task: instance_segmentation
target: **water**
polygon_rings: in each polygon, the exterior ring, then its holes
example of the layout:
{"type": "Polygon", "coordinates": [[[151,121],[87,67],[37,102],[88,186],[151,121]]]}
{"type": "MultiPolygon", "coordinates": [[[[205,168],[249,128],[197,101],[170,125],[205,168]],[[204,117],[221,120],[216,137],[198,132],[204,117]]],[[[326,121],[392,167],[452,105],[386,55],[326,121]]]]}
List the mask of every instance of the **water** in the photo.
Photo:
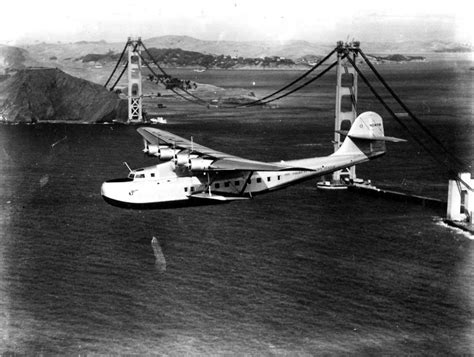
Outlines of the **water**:
{"type": "MultiPolygon", "coordinates": [[[[135,168],[155,162],[141,155],[142,143],[133,126],[61,125],[0,126],[0,210],[0,351],[27,354],[172,354],[332,355],[349,354],[415,354],[438,355],[474,353],[474,287],[474,246],[469,237],[440,223],[443,212],[348,192],[317,192],[314,180],[251,200],[226,205],[151,211],[128,211],[109,206],[99,196],[102,181],[127,174],[123,160],[135,168]],[[166,270],[158,268],[150,241],[156,236],[166,261],[166,270]]],[[[269,110],[253,109],[240,112],[208,112],[172,117],[166,129],[215,149],[250,158],[276,160],[326,154],[331,151],[331,114],[304,96],[294,99],[307,104],[301,109],[283,106],[269,110]]],[[[421,154],[414,153],[409,143],[391,146],[385,157],[357,168],[361,176],[372,178],[378,183],[445,198],[447,182],[442,170],[421,154]]],[[[448,121],[432,113],[432,127],[444,133],[443,139],[468,158],[472,148],[465,114],[468,99],[456,97],[448,121]]],[[[387,123],[387,135],[404,136],[394,123],[387,123]]],[[[439,107],[439,97],[425,96],[430,107],[439,107]]],[[[412,82],[400,76],[400,86],[412,82]]],[[[448,91],[442,95],[458,96],[460,92],[448,91]]]]}

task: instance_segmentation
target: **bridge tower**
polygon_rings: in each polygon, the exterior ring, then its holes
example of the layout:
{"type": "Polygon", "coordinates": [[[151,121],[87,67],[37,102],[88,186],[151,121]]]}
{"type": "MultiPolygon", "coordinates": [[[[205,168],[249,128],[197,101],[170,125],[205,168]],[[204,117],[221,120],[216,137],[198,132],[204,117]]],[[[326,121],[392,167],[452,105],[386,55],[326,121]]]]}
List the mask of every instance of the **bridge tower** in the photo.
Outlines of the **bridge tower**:
{"type": "Polygon", "coordinates": [[[143,122],[142,105],[142,84],[141,61],[140,51],[141,43],[141,38],[139,37],[135,39],[128,38],[128,123],[133,122],[143,122]]]}
{"type": "MultiPolygon", "coordinates": [[[[352,124],[355,120],[357,116],[357,96],[358,80],[356,71],[349,62],[343,59],[344,54],[351,57],[354,62],[356,61],[357,51],[361,42],[355,41],[346,44],[339,40],[337,43],[337,59],[336,74],[337,78],[336,91],[335,122],[334,149],[336,152],[342,144],[343,139],[337,131],[342,130],[349,130],[352,124]]],[[[332,176],[332,180],[331,185],[339,185],[348,180],[352,180],[356,179],[356,174],[355,165],[348,168],[334,172],[332,176]]]]}

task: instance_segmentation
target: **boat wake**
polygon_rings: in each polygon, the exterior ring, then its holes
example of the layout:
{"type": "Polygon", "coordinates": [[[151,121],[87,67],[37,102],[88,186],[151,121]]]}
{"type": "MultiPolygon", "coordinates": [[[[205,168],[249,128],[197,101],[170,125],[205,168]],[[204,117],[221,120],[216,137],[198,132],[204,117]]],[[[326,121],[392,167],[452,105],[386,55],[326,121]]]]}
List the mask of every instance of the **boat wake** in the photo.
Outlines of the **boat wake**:
{"type": "Polygon", "coordinates": [[[165,272],[166,270],[166,261],[160,245],[156,237],[153,237],[151,243],[153,250],[155,258],[155,264],[157,268],[160,272],[165,272]]]}
{"type": "Polygon", "coordinates": [[[437,217],[435,223],[437,225],[441,227],[446,228],[459,234],[471,240],[474,240],[474,235],[468,232],[463,230],[463,229],[452,226],[444,222],[441,218],[437,217]]]}

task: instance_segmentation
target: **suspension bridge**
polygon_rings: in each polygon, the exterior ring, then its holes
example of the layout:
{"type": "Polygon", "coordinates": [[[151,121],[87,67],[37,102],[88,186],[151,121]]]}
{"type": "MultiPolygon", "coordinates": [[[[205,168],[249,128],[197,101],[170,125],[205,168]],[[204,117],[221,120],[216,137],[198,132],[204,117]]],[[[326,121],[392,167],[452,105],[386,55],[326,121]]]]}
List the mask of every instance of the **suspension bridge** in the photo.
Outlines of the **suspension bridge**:
{"type": "MultiPolygon", "coordinates": [[[[472,228],[474,205],[474,180],[470,177],[471,163],[458,157],[412,112],[377,70],[362,49],[358,41],[347,42],[339,41],[328,54],[308,70],[279,89],[259,99],[235,105],[224,105],[220,107],[235,109],[266,105],[290,95],[317,81],[334,68],[336,69],[336,95],[335,118],[334,151],[338,149],[342,143],[343,132],[347,132],[357,116],[357,101],[359,77],[384,108],[393,120],[397,122],[410,138],[439,165],[445,169],[449,177],[447,209],[447,219],[453,221],[468,221],[472,228]],[[403,110],[403,116],[410,118],[410,125],[396,113],[379,91],[356,64],[360,58],[385,91],[403,110]]],[[[138,123],[145,122],[142,107],[143,94],[142,89],[142,68],[147,68],[157,82],[183,100],[205,107],[215,104],[187,90],[184,80],[170,76],[154,58],[140,38],[128,38],[119,58],[104,86],[113,91],[127,70],[128,80],[128,123],[138,123]]],[[[333,187],[344,186],[348,182],[352,183],[357,180],[355,166],[334,173],[329,186],[333,187]]]]}

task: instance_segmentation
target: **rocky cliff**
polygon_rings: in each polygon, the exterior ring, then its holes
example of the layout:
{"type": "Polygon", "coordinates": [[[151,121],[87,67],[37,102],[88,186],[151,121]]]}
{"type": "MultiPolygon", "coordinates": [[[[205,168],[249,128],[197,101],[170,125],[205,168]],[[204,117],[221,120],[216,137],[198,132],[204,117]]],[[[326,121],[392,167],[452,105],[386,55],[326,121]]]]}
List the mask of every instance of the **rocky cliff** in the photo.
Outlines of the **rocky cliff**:
{"type": "Polygon", "coordinates": [[[82,122],[92,123],[96,122],[109,121],[113,119],[125,119],[127,115],[127,103],[120,99],[117,94],[109,91],[101,85],[71,76],[56,68],[42,68],[38,69],[27,69],[21,70],[6,80],[0,83],[0,117],[2,121],[11,122],[30,122],[53,121],[82,122]]]}

